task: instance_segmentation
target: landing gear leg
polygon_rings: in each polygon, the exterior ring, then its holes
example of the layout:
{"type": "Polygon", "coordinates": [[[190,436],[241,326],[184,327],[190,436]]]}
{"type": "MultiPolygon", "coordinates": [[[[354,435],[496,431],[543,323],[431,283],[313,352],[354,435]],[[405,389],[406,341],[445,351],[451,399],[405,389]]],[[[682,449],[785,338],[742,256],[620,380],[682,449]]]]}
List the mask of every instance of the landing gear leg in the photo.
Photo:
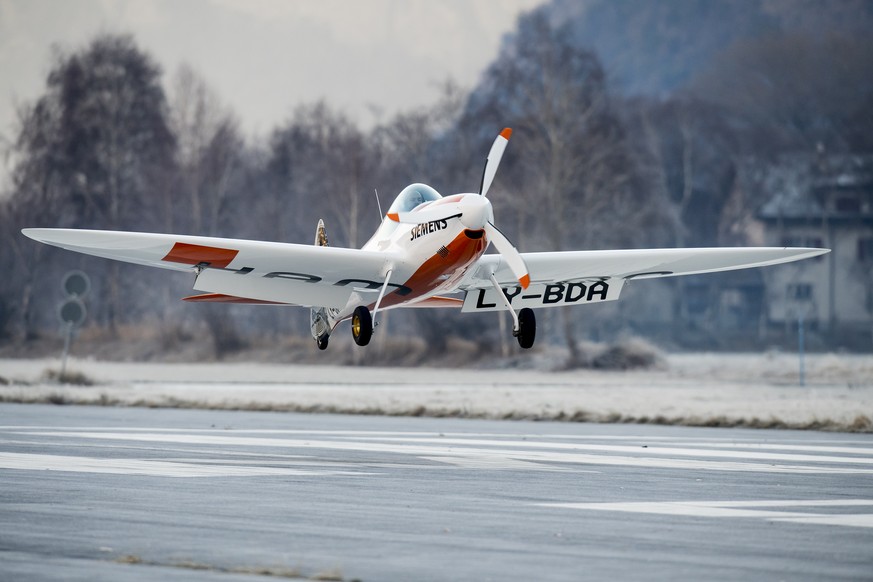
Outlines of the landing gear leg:
{"type": "Polygon", "coordinates": [[[327,349],[329,339],[331,331],[331,326],[329,322],[329,317],[328,310],[323,307],[315,308],[314,306],[311,310],[311,316],[310,320],[311,326],[311,333],[317,344],[319,349],[323,350],[327,349]]]}
{"type": "Polygon", "coordinates": [[[376,315],[378,312],[384,297],[385,296],[390,279],[394,269],[389,269],[386,274],[384,282],[377,300],[375,304],[372,314],[373,326],[374,328],[379,325],[376,322],[376,315]]]}
{"type": "Polygon", "coordinates": [[[535,316],[533,310],[529,308],[523,308],[517,315],[503,290],[497,281],[495,275],[491,274],[490,279],[494,287],[513,319],[513,334],[518,340],[520,346],[524,349],[528,349],[532,347],[535,341],[536,327],[535,316]]]}
{"type": "Polygon", "coordinates": [[[355,343],[360,346],[366,346],[369,342],[371,338],[373,329],[372,321],[372,317],[369,310],[366,306],[359,306],[354,310],[351,321],[352,333],[355,343]]]}

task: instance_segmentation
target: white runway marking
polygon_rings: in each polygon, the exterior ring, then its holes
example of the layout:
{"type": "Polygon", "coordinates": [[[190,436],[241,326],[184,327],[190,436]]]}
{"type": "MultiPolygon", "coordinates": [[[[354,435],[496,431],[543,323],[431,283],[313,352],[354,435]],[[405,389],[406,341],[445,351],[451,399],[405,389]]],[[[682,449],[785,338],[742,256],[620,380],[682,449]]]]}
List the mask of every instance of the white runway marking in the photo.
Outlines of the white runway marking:
{"type": "Polygon", "coordinates": [[[0,452],[0,469],[11,469],[45,471],[58,471],[174,477],[219,477],[242,476],[318,476],[344,474],[336,471],[316,471],[271,467],[165,461],[134,459],[104,458],[0,452]]]}
{"type": "Polygon", "coordinates": [[[873,508],[873,500],[861,499],[850,499],[846,500],[785,500],[652,502],[590,503],[541,503],[537,506],[582,510],[607,511],[707,518],[758,518],[773,522],[794,523],[873,528],[873,512],[857,513],[813,513],[792,511],[772,510],[776,508],[811,508],[826,509],[848,507],[866,507],[873,508]]]}
{"type": "MultiPolygon", "coordinates": [[[[433,433],[376,431],[214,430],[187,430],[135,428],[125,429],[48,429],[44,427],[7,427],[2,433],[15,439],[0,442],[21,444],[37,437],[43,446],[67,446],[75,442],[78,446],[159,451],[168,454],[181,449],[204,456],[203,460],[185,459],[191,467],[182,467],[181,460],[133,461],[134,465],[124,465],[124,461],[104,458],[98,463],[67,460],[72,470],[108,470],[115,462],[119,471],[140,474],[222,474],[216,456],[272,455],[286,460],[295,456],[302,458],[295,469],[269,466],[261,473],[255,460],[248,468],[239,466],[238,461],[226,463],[224,475],[326,474],[338,465],[333,457],[327,472],[309,471],[313,466],[324,465],[323,457],[330,451],[404,455],[416,458],[420,465],[431,467],[436,463],[464,468],[488,470],[592,470],[591,466],[620,466],[666,469],[808,474],[873,474],[873,458],[870,447],[826,446],[804,446],[781,443],[735,443],[730,440],[696,440],[634,438],[636,445],[627,444],[627,440],[590,438],[587,442],[575,442],[565,438],[516,435],[462,434],[437,435],[433,433]],[[196,469],[203,464],[213,466],[212,472],[196,469]]],[[[61,468],[43,455],[29,464],[37,470],[49,464],[54,471],[61,468]]],[[[385,459],[362,459],[344,464],[369,469],[385,459]]],[[[29,468],[28,463],[7,459],[5,468],[29,468]]]]}
{"type": "MultiPolygon", "coordinates": [[[[873,465],[873,457],[868,458],[849,456],[833,456],[786,453],[715,450],[706,450],[702,444],[692,445],[699,448],[683,448],[653,444],[645,447],[646,454],[688,457],[737,458],[745,460],[771,460],[801,462],[851,463],[873,465]]],[[[568,443],[547,443],[531,441],[512,441],[512,446],[523,448],[545,448],[565,450],[579,450],[605,452],[638,453],[644,450],[641,446],[568,443]]],[[[506,440],[494,440],[441,438],[373,437],[369,440],[464,445],[501,446],[508,444],[506,440]]],[[[855,450],[851,449],[841,449],[841,452],[855,452],[860,453],[868,449],[855,450]]]]}

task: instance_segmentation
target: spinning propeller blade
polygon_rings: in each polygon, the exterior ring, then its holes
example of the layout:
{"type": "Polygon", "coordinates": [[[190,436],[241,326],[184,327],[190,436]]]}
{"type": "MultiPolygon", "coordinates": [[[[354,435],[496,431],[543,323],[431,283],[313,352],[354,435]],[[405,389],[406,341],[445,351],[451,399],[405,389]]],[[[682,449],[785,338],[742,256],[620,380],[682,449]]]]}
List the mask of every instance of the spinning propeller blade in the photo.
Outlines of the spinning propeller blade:
{"type": "Polygon", "coordinates": [[[521,287],[526,290],[530,283],[530,278],[528,270],[523,258],[515,247],[496,226],[489,222],[485,226],[485,231],[488,238],[495,247],[517,278],[521,287]]]}
{"type": "MultiPolygon", "coordinates": [[[[523,289],[527,289],[530,283],[530,278],[527,266],[516,248],[490,220],[484,224],[484,229],[488,238],[492,243],[518,279],[519,283],[523,289]]],[[[496,174],[497,169],[512,133],[512,129],[507,127],[502,130],[495,140],[487,157],[479,193],[482,197],[486,196],[496,174]]]]}
{"type": "Polygon", "coordinates": [[[479,191],[479,195],[486,196],[495,176],[501,159],[512,133],[512,128],[504,128],[495,140],[488,155],[481,182],[479,191]]]}

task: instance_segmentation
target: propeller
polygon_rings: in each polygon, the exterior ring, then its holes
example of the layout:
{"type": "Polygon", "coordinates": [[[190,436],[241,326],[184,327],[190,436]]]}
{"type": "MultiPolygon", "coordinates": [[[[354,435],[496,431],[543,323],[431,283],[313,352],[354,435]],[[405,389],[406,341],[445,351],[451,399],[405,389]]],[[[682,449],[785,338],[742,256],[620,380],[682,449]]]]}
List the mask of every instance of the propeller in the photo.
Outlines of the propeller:
{"type": "Polygon", "coordinates": [[[493,211],[491,203],[486,197],[494,178],[501,159],[512,133],[511,128],[504,128],[495,140],[487,157],[478,195],[474,194],[461,195],[457,200],[450,202],[435,201],[422,208],[408,212],[391,213],[387,215],[390,220],[408,224],[419,224],[456,218],[469,230],[478,231],[484,230],[489,241],[494,244],[496,249],[518,280],[523,289],[527,289],[530,283],[529,272],[523,258],[515,247],[493,223],[493,211]]]}
{"type": "Polygon", "coordinates": [[[512,133],[512,128],[504,128],[495,140],[486,159],[486,164],[484,169],[479,191],[479,195],[486,196],[496,174],[497,169],[512,133]]]}
{"type": "Polygon", "coordinates": [[[493,244],[514,274],[518,279],[520,285],[523,289],[527,289],[530,284],[530,278],[528,269],[521,255],[516,248],[494,224],[488,222],[485,226],[486,235],[493,244]]]}

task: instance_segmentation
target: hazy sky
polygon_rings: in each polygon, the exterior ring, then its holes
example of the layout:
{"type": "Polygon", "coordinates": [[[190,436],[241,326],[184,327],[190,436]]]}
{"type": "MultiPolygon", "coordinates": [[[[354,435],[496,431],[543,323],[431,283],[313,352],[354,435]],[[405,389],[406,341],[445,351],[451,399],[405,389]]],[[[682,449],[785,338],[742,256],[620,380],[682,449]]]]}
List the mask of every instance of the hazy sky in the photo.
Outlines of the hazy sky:
{"type": "Polygon", "coordinates": [[[80,49],[98,32],[133,32],[138,44],[161,64],[167,79],[183,61],[193,66],[239,116],[247,133],[263,135],[287,118],[296,104],[324,98],[368,127],[375,121],[374,110],[388,116],[404,109],[433,102],[438,84],[450,76],[466,88],[473,85],[486,65],[496,56],[501,37],[513,28],[518,14],[543,2],[539,0],[0,0],[0,135],[9,141],[14,134],[14,103],[32,100],[43,92],[51,61],[51,45],[56,44],[65,49],[80,49]]]}

